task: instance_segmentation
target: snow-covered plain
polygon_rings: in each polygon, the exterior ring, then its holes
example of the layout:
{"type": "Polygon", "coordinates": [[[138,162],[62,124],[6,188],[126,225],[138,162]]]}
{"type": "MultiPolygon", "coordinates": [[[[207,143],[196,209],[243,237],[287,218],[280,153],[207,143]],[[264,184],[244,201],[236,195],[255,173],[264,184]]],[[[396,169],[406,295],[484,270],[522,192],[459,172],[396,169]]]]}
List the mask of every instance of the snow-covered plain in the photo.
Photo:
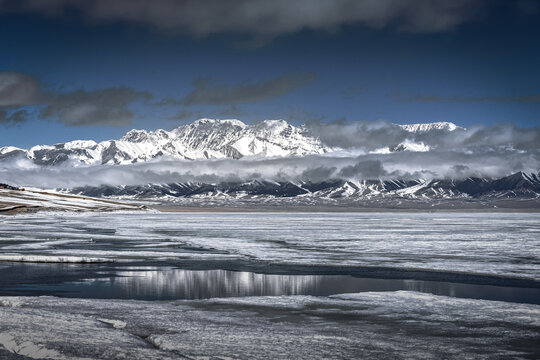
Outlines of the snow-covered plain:
{"type": "Polygon", "coordinates": [[[490,275],[540,280],[540,214],[532,213],[163,213],[141,212],[85,213],[44,213],[28,214],[0,218],[0,260],[38,262],[115,262],[146,261],[175,263],[181,261],[270,263],[281,265],[295,265],[351,267],[384,267],[394,269],[414,269],[490,275]]]}
{"type": "Polygon", "coordinates": [[[6,189],[0,188],[0,212],[11,212],[23,209],[27,211],[47,210],[86,211],[103,211],[126,210],[133,210],[142,209],[142,206],[95,198],[74,195],[61,193],[54,191],[45,191],[35,188],[31,189],[19,190],[6,189]]]}
{"type": "Polygon", "coordinates": [[[539,358],[540,306],[478,300],[458,299],[404,291],[337,295],[328,297],[295,296],[216,299],[199,301],[145,302],[147,301],[65,299],[50,297],[0,297],[0,359],[184,359],[487,359],[539,358]]]}
{"type": "MultiPolygon", "coordinates": [[[[59,297],[70,281],[97,282],[106,287],[116,281],[118,287],[135,289],[131,293],[146,292],[145,281],[161,283],[157,289],[210,286],[237,284],[247,285],[229,297],[183,300],[154,301],[84,298],[0,296],[0,359],[250,359],[531,359],[540,357],[540,305],[531,304],[448,297],[412,291],[361,292],[345,294],[334,292],[316,295],[246,296],[256,294],[306,294],[305,290],[325,286],[331,279],[315,274],[325,267],[344,275],[353,269],[386,268],[395,275],[414,269],[439,276],[439,282],[456,274],[478,279],[478,287],[489,277],[493,291],[512,291],[496,282],[507,280],[528,282],[530,291],[535,291],[540,277],[540,214],[523,213],[161,213],[147,211],[99,213],[45,212],[0,217],[0,275],[11,276],[21,268],[20,278],[37,275],[45,288],[59,286],[59,297]],[[241,269],[258,264],[272,274],[270,263],[285,272],[268,276],[241,269]],[[194,271],[175,268],[189,263],[200,269],[218,269],[226,265],[242,271],[194,271]],[[46,266],[65,275],[64,280],[49,282],[46,266]],[[297,276],[297,269],[312,270],[311,275],[297,276]],[[258,291],[260,286],[278,288],[278,292],[258,291]],[[41,264],[42,262],[89,263],[85,264],[41,264]],[[91,277],[100,272],[106,281],[91,277]]],[[[3,294],[19,294],[14,283],[1,281],[3,294]]],[[[164,292],[164,298],[181,291],[164,292]]],[[[386,280],[371,278],[372,283],[386,280]]]]}

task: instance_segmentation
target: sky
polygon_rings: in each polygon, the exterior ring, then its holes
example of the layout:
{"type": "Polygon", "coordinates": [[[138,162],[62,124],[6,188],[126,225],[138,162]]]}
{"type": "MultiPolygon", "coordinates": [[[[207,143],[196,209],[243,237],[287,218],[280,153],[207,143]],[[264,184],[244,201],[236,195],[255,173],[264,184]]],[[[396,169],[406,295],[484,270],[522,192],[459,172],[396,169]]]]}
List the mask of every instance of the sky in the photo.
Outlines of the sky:
{"type": "Polygon", "coordinates": [[[114,0],[49,0],[0,0],[0,147],[10,145],[26,148],[36,144],[49,144],[79,139],[107,140],[120,137],[130,129],[171,129],[202,117],[219,118],[237,118],[247,123],[268,119],[284,119],[297,125],[315,120],[324,123],[386,120],[398,124],[449,121],[464,127],[509,124],[525,129],[540,126],[540,1],[458,0],[451,1],[409,0],[319,0],[277,1],[114,0]]]}

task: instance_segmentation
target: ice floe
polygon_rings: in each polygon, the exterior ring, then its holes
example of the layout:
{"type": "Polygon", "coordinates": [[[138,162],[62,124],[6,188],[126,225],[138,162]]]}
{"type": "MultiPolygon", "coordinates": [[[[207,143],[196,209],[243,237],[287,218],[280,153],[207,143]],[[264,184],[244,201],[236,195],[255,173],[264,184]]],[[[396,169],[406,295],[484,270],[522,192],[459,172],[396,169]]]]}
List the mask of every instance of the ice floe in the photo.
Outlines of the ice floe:
{"type": "MultiPolygon", "coordinates": [[[[540,351],[537,340],[540,333],[540,306],[480,300],[458,299],[404,291],[336,295],[331,297],[298,296],[258,297],[163,302],[153,301],[66,299],[50,297],[14,298],[22,304],[18,307],[0,307],[0,358],[3,352],[24,355],[26,351],[44,355],[51,359],[176,359],[180,358],[201,359],[223,358],[234,359],[340,359],[344,358],[397,359],[505,359],[538,358],[540,351]]],[[[13,301],[13,298],[0,297],[0,302],[13,301]]]]}

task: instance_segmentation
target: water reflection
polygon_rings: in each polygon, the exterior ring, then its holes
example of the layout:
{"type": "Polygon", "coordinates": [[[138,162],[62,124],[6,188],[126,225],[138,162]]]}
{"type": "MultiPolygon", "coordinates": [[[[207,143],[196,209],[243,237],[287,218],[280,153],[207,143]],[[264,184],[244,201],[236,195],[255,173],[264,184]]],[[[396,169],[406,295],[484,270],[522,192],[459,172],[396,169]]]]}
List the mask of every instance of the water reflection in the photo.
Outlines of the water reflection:
{"type": "Polygon", "coordinates": [[[113,276],[106,278],[94,279],[71,285],[77,287],[76,292],[84,291],[84,296],[106,298],[121,298],[155,300],[178,299],[202,299],[219,297],[301,295],[324,296],[336,294],[376,291],[394,291],[405,290],[422,292],[445,296],[519,302],[540,303],[540,289],[519,288],[431,281],[392,279],[362,278],[344,275],[287,275],[265,274],[219,270],[191,271],[193,270],[155,268],[155,269],[120,271],[113,276]]]}
{"type": "Polygon", "coordinates": [[[141,267],[112,267],[97,265],[82,266],[58,264],[35,264],[11,263],[7,269],[2,269],[0,280],[0,295],[49,295],[69,297],[132,299],[151,300],[202,299],[217,297],[300,295],[326,296],[336,294],[365,292],[370,291],[391,291],[408,290],[461,298],[468,298],[540,304],[540,289],[484,285],[408,279],[361,278],[347,275],[283,275],[221,270],[189,270],[149,266],[141,267]]]}
{"type": "Polygon", "coordinates": [[[109,288],[114,292],[118,291],[132,298],[183,299],[198,299],[216,297],[265,296],[311,294],[317,294],[323,292],[328,286],[326,276],[294,275],[270,275],[247,272],[240,272],[219,270],[194,271],[178,269],[173,269],[165,271],[156,269],[143,271],[122,271],[107,279],[97,279],[92,281],[92,286],[109,288]]]}

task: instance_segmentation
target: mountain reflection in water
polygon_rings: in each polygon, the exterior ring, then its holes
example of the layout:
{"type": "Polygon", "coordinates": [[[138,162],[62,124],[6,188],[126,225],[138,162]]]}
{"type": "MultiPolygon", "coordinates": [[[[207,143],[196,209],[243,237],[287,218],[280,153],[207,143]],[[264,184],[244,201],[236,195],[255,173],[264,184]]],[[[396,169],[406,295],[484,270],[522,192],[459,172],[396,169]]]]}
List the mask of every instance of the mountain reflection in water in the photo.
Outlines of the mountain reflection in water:
{"type": "Polygon", "coordinates": [[[299,295],[327,296],[336,294],[406,290],[460,298],[467,298],[540,304],[540,288],[536,286],[530,287],[505,286],[463,282],[429,281],[413,279],[358,277],[347,275],[299,275],[265,274],[243,271],[217,270],[189,270],[158,266],[129,266],[45,264],[15,263],[11,262],[2,270],[5,276],[0,277],[0,296],[33,296],[48,295],[65,297],[154,300],[199,299],[223,297],[299,295]]]}
{"type": "Polygon", "coordinates": [[[301,295],[324,296],[337,294],[373,291],[397,291],[401,290],[425,292],[445,296],[532,303],[539,303],[540,289],[511,287],[404,279],[363,278],[345,275],[288,275],[264,274],[223,270],[193,270],[153,268],[149,267],[143,269],[137,268],[118,271],[113,276],[93,278],[81,282],[65,283],[58,287],[68,296],[84,296],[98,298],[113,298],[155,300],[186,299],[201,299],[222,297],[301,295]]]}
{"type": "Polygon", "coordinates": [[[348,276],[300,275],[275,275],[219,270],[212,270],[196,271],[177,269],[161,270],[130,271],[119,271],[114,277],[95,279],[91,280],[92,287],[100,288],[119,297],[125,297],[141,299],[199,299],[217,297],[264,296],[293,295],[307,294],[314,295],[326,295],[340,289],[346,290],[355,287],[347,286],[348,281],[335,281],[339,278],[354,279],[348,276]]]}

